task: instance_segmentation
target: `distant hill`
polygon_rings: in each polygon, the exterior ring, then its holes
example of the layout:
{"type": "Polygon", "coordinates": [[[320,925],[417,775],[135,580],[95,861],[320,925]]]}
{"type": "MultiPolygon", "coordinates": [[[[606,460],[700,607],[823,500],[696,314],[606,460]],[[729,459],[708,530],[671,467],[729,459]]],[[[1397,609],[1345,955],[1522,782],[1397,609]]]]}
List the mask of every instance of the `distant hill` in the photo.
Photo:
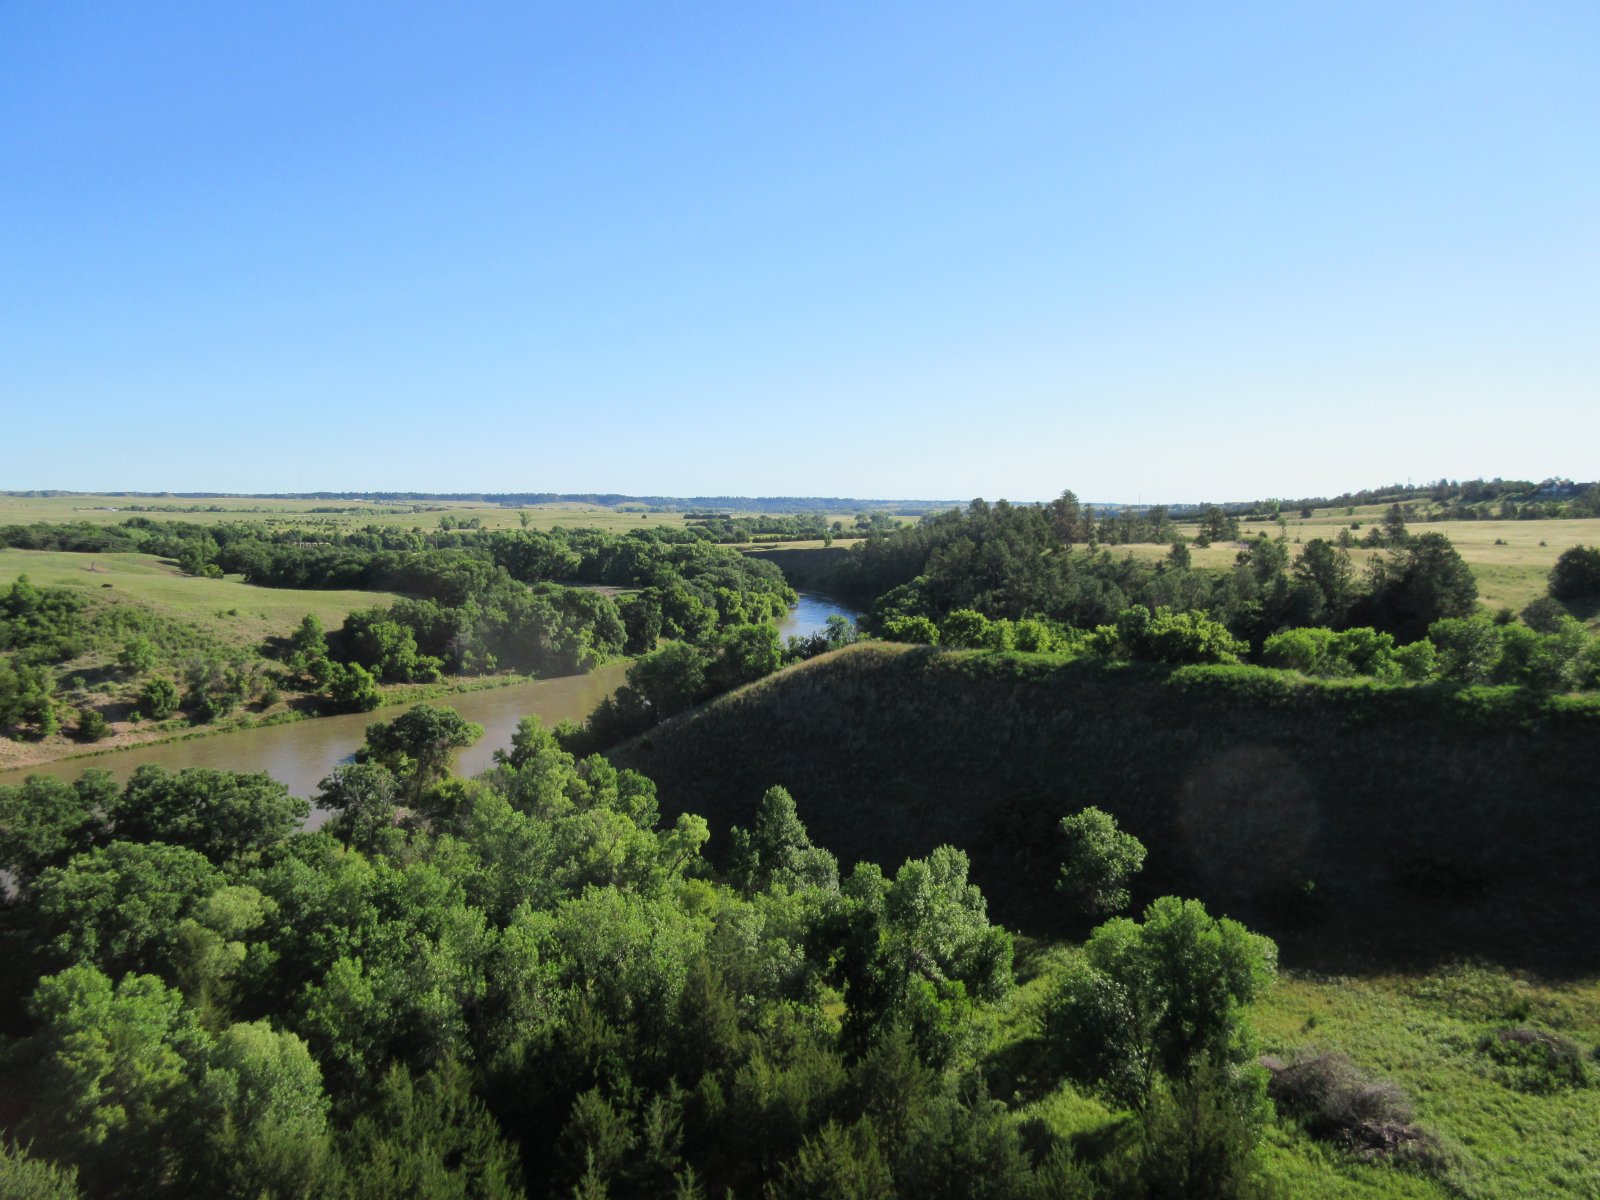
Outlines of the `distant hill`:
{"type": "Polygon", "coordinates": [[[1151,849],[1137,902],[1167,890],[1196,895],[1280,938],[1288,960],[1327,969],[1408,966],[1473,954],[1554,972],[1600,968],[1600,917],[1592,900],[1600,877],[1600,794],[1593,759],[1600,737],[1600,701],[1539,698],[1510,689],[1410,688],[1310,681],[1268,669],[1125,666],[1017,654],[951,653],[873,643],[819,658],[704,706],[613,752],[613,759],[654,777],[667,815],[694,810],[709,818],[719,854],[731,823],[748,822],[765,787],[780,783],[792,791],[815,840],[845,859],[894,863],[948,841],[967,850],[997,916],[1032,933],[1073,932],[1082,924],[1063,912],[1053,886],[1059,858],[1058,818],[1092,803],[1112,813],[1151,849]]]}

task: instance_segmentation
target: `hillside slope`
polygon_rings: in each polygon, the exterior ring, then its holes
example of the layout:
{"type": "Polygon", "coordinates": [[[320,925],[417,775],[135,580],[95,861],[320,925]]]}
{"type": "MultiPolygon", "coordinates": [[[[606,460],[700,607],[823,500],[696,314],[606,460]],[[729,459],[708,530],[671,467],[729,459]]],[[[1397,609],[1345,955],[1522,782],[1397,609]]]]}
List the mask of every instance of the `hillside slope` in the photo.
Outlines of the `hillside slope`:
{"type": "Polygon", "coordinates": [[[1197,895],[1279,937],[1289,961],[1331,970],[1420,964],[1472,955],[1563,974],[1600,968],[1594,895],[1600,827],[1600,702],[1536,697],[1516,691],[1317,682],[1258,668],[1170,668],[868,644],[820,658],[706,705],[612,752],[658,781],[664,813],[701,812],[724,847],[727,825],[748,821],[764,788],[779,783],[791,789],[815,840],[843,858],[896,862],[948,841],[969,851],[975,875],[1001,919],[1037,933],[1080,931],[1053,892],[1061,816],[1092,803],[1112,813],[1151,849],[1135,902],[1168,890],[1197,895]]]}

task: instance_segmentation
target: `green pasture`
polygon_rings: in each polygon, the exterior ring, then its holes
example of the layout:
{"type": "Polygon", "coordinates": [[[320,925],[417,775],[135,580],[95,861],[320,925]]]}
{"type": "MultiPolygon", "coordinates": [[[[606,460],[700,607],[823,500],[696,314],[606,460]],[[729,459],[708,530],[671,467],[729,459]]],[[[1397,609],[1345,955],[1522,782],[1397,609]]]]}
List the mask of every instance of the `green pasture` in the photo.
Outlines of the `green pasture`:
{"type": "MultiPolygon", "coordinates": [[[[486,529],[511,529],[524,527],[543,530],[558,527],[604,529],[617,532],[685,524],[683,512],[647,512],[638,503],[615,507],[578,503],[535,504],[520,508],[465,501],[384,502],[345,500],[280,500],[240,497],[198,500],[117,495],[72,494],[46,497],[0,495],[0,525],[85,522],[112,526],[133,517],[211,525],[237,521],[255,521],[289,527],[321,526],[328,529],[357,529],[373,525],[390,528],[434,530],[445,516],[456,522],[477,518],[486,529]],[[198,509],[202,511],[129,511],[130,504],[148,509],[198,509]]],[[[827,519],[853,524],[854,513],[829,513],[827,519]]],[[[761,515],[754,511],[729,514],[737,516],[761,515]]]]}
{"type": "Polygon", "coordinates": [[[316,615],[328,628],[337,628],[351,611],[392,603],[398,596],[387,592],[278,589],[250,586],[233,577],[218,579],[186,576],[170,561],[144,554],[98,554],[0,549],[0,586],[8,586],[23,574],[36,586],[68,588],[100,603],[142,605],[165,617],[201,629],[228,645],[258,646],[265,637],[287,635],[308,612],[316,615]]]}
{"type": "MultiPolygon", "coordinates": [[[[1517,612],[1545,593],[1550,571],[1561,552],[1577,545],[1600,545],[1600,519],[1575,520],[1414,522],[1410,527],[1412,533],[1437,532],[1446,535],[1473,572],[1480,590],[1480,603],[1491,612],[1507,606],[1517,612]]],[[[1362,529],[1350,531],[1358,541],[1383,514],[1382,506],[1369,506],[1374,510],[1354,517],[1340,515],[1339,519],[1288,520],[1286,526],[1291,552],[1298,553],[1299,545],[1315,537],[1331,538],[1354,521],[1361,521],[1362,529]]],[[[1199,567],[1225,569],[1232,564],[1243,543],[1226,541],[1205,548],[1191,547],[1192,562],[1199,567]]],[[[1126,551],[1140,560],[1154,560],[1167,556],[1166,546],[1144,544],[1112,548],[1114,552],[1126,551]]],[[[1252,538],[1259,531],[1275,536],[1279,528],[1270,522],[1241,525],[1241,535],[1252,538]]],[[[1357,567],[1362,569],[1375,552],[1358,546],[1350,548],[1357,567]]]]}

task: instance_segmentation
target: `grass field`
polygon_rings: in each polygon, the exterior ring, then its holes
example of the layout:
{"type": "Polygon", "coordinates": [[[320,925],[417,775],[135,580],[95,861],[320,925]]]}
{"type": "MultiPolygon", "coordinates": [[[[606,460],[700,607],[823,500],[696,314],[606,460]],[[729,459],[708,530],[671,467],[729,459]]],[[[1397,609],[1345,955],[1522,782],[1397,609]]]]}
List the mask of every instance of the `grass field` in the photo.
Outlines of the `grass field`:
{"type": "Polygon", "coordinates": [[[190,500],[106,495],[69,495],[38,498],[0,495],[0,524],[87,522],[112,526],[137,515],[157,521],[179,521],[211,525],[246,519],[288,525],[322,524],[334,527],[359,528],[369,526],[434,529],[446,515],[456,521],[477,517],[485,528],[519,528],[523,511],[528,514],[529,527],[543,529],[558,526],[618,529],[647,528],[654,524],[682,525],[682,513],[649,513],[582,504],[533,505],[523,509],[470,502],[440,501],[389,503],[343,500],[280,500],[245,498],[190,500]],[[127,506],[210,509],[214,505],[223,511],[128,511],[127,506]]]}
{"type": "MultiPolygon", "coordinates": [[[[1413,1105],[1415,1122],[1442,1146],[1444,1165],[1427,1173],[1359,1159],[1328,1143],[1312,1140],[1290,1120],[1280,1119],[1263,1139],[1267,1171],[1284,1196],[1322,1200],[1415,1200],[1461,1196],[1492,1200],[1600,1196],[1600,1150],[1593,1133],[1600,1125],[1600,1087],[1563,1087],[1540,1093],[1523,1089],[1478,1048],[1481,1038],[1507,1028],[1530,1028],[1561,1035],[1587,1053],[1600,1038],[1600,980],[1550,984],[1481,966],[1454,966],[1433,973],[1352,978],[1285,973],[1249,1013],[1262,1052],[1287,1061],[1298,1051],[1344,1053],[1364,1075],[1397,1085],[1413,1105]]],[[[1019,942],[1018,987],[999,1016],[1000,1051],[991,1062],[991,1089],[1006,1096],[1029,1087],[1028,1075],[1041,1060],[1040,1020],[1049,996],[1076,951],[1069,943],[1019,942]]],[[[1046,1122],[1058,1136],[1091,1136],[1119,1118],[1097,1101],[1063,1085],[1032,1102],[1025,1112],[1046,1122]]]]}
{"type": "Polygon", "coordinates": [[[392,603],[398,596],[389,592],[274,589],[247,585],[234,578],[214,579],[186,576],[169,561],[143,554],[90,555],[81,553],[0,549],[0,586],[8,586],[24,573],[36,586],[69,588],[101,603],[138,603],[164,616],[204,630],[226,645],[258,647],[265,637],[287,635],[308,612],[317,615],[328,628],[337,628],[351,611],[392,603]]]}
{"type": "MultiPolygon", "coordinates": [[[[112,526],[137,515],[157,521],[182,521],[206,525],[245,520],[292,526],[311,525],[355,529],[370,526],[429,530],[438,528],[443,517],[458,521],[477,518],[488,529],[519,528],[526,513],[529,528],[582,527],[622,531],[684,524],[684,513],[642,511],[639,506],[610,507],[576,503],[537,504],[521,508],[461,501],[389,503],[345,500],[277,500],[242,497],[210,500],[75,494],[49,497],[0,496],[0,525],[81,522],[112,526]],[[223,511],[128,511],[127,506],[218,509],[223,511]]],[[[829,519],[852,523],[854,513],[829,513],[829,519]]]]}
{"type": "MultiPolygon", "coordinates": [[[[1473,571],[1480,590],[1480,604],[1492,612],[1506,606],[1517,612],[1545,593],[1550,571],[1561,552],[1576,545],[1600,545],[1600,519],[1530,521],[1462,521],[1418,522],[1410,526],[1412,533],[1437,532],[1446,535],[1473,571]]],[[[1293,552],[1298,553],[1299,545],[1294,539],[1331,538],[1353,521],[1361,520],[1363,529],[1351,531],[1358,540],[1382,513],[1378,511],[1350,518],[1342,515],[1338,519],[1288,520],[1286,530],[1293,552]]],[[[1195,566],[1226,570],[1232,563],[1242,544],[1233,542],[1190,548],[1195,566]]],[[[1166,556],[1168,547],[1156,545],[1134,545],[1120,548],[1139,559],[1152,560],[1166,556]]],[[[1277,533],[1276,524],[1247,524],[1240,533],[1251,538],[1258,532],[1277,533]]],[[[1360,569],[1375,552],[1354,546],[1350,553],[1360,569]]]]}

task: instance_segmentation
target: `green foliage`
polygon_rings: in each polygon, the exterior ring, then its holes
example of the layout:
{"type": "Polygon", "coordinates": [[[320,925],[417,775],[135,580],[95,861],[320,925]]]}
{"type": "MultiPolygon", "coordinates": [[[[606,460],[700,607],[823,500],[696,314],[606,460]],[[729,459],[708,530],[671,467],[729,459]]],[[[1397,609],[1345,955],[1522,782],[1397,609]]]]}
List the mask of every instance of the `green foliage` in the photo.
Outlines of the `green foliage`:
{"type": "Polygon", "coordinates": [[[917,615],[891,617],[881,623],[882,634],[887,640],[925,645],[939,645],[939,629],[929,617],[917,615]]]}
{"type": "Polygon", "coordinates": [[[658,719],[665,719],[685,710],[698,700],[707,687],[707,662],[701,651],[683,642],[673,642],[642,658],[628,670],[628,684],[643,701],[650,705],[658,719]]]}
{"type": "Polygon", "coordinates": [[[158,662],[158,655],[155,647],[148,638],[137,637],[126,642],[118,655],[117,662],[120,668],[131,675],[143,675],[154,669],[158,662]]]}
{"type": "Polygon", "coordinates": [[[30,1156],[26,1150],[9,1145],[0,1138],[0,1194],[12,1200],[78,1200],[81,1195],[77,1185],[77,1170],[71,1167],[63,1168],[30,1156]]]}
{"type": "Polygon", "coordinates": [[[1270,984],[1276,972],[1276,945],[1227,918],[1212,918],[1201,903],[1168,896],[1151,903],[1141,924],[1121,917],[1097,928],[1084,948],[1084,965],[1068,977],[1052,1004],[1048,1020],[1051,1038],[1070,1077],[1088,1086],[1103,1085],[1121,1104],[1146,1105],[1158,1075],[1181,1081],[1191,1078],[1202,1061],[1224,1066],[1241,1062],[1248,1056],[1249,1036],[1242,1010],[1270,984]]]}
{"type": "Polygon", "coordinates": [[[1142,868],[1146,855],[1145,847],[1137,838],[1120,830],[1114,818],[1101,810],[1091,806],[1061,820],[1060,827],[1066,841],[1058,889],[1069,895],[1081,912],[1098,916],[1120,911],[1131,901],[1126,883],[1142,868]]]}
{"type": "Polygon", "coordinates": [[[72,784],[43,775],[30,775],[23,784],[12,787],[0,786],[0,870],[9,873],[16,885],[25,891],[44,868],[63,865],[78,853],[88,850],[103,833],[106,812],[116,796],[116,787],[107,771],[89,770],[72,784]]]}
{"type": "Polygon", "coordinates": [[[90,743],[99,741],[109,732],[110,726],[105,716],[96,709],[87,706],[78,710],[77,725],[74,734],[79,741],[90,743]]]}
{"type": "Polygon", "coordinates": [[[40,981],[29,1006],[37,1030],[20,1049],[29,1081],[33,1115],[23,1126],[42,1154],[76,1164],[91,1195],[139,1195],[156,1190],[172,1173],[182,1126],[181,1118],[194,1064],[204,1055],[204,1039],[178,995],[149,975],[129,975],[116,984],[91,966],[76,966],[40,981]]]}
{"type": "Polygon", "coordinates": [[[383,698],[382,690],[371,673],[358,663],[340,664],[336,663],[328,664],[326,660],[313,660],[327,665],[326,677],[330,700],[337,709],[349,712],[372,711],[381,705],[383,698]]]}
{"type": "Polygon", "coordinates": [[[418,704],[392,721],[368,725],[361,759],[386,767],[398,781],[402,793],[414,806],[427,787],[447,774],[455,752],[470,745],[484,734],[483,727],[465,720],[453,709],[418,704]]]}
{"type": "Polygon", "coordinates": [[[416,1079],[403,1066],[393,1066],[383,1078],[373,1110],[359,1118],[343,1142],[344,1176],[329,1194],[344,1200],[371,1200],[378,1197],[405,1196],[428,1200],[452,1200],[456,1197],[471,1197],[475,1200],[511,1200],[522,1195],[515,1152],[500,1135],[485,1105],[473,1095],[467,1073],[455,1060],[449,1060],[416,1079]]]}
{"type": "Polygon", "coordinates": [[[308,801],[291,795],[285,786],[263,773],[245,774],[193,767],[170,773],[151,763],[138,768],[109,813],[118,839],[164,843],[192,848],[221,866],[260,851],[277,842],[302,823],[311,811],[308,801]]]}
{"type": "Polygon", "coordinates": [[[35,734],[42,737],[54,732],[56,727],[52,699],[55,688],[54,678],[46,668],[32,665],[18,657],[0,658],[0,727],[30,726],[35,734]]]}
{"type": "Polygon", "coordinates": [[[772,787],[763,797],[750,832],[735,825],[730,832],[732,847],[729,860],[729,875],[747,891],[762,891],[777,883],[792,890],[808,887],[837,888],[838,866],[832,855],[813,845],[798,815],[794,800],[784,788],[772,787]]]}
{"type": "Polygon", "coordinates": [[[63,866],[50,866],[38,874],[31,889],[37,917],[33,936],[49,960],[61,963],[91,963],[114,975],[141,969],[173,974],[180,924],[223,880],[202,855],[184,847],[119,841],[73,857],[63,866]]]}
{"type": "Polygon", "coordinates": [[[138,711],[146,718],[152,720],[166,720],[176,712],[179,704],[179,694],[177,688],[170,680],[160,677],[156,677],[148,680],[139,691],[136,703],[138,711]]]}
{"type": "Polygon", "coordinates": [[[1559,556],[1550,574],[1548,592],[1551,597],[1564,601],[1580,601],[1600,597],[1600,547],[1573,546],[1559,556]]]}
{"type": "Polygon", "coordinates": [[[1102,652],[1125,655],[1136,660],[1177,664],[1192,663],[1233,663],[1247,647],[1231,635],[1224,625],[1195,612],[1175,612],[1163,606],[1153,612],[1141,605],[1135,605],[1120,612],[1115,627],[1104,627],[1097,631],[1102,652]]]}

